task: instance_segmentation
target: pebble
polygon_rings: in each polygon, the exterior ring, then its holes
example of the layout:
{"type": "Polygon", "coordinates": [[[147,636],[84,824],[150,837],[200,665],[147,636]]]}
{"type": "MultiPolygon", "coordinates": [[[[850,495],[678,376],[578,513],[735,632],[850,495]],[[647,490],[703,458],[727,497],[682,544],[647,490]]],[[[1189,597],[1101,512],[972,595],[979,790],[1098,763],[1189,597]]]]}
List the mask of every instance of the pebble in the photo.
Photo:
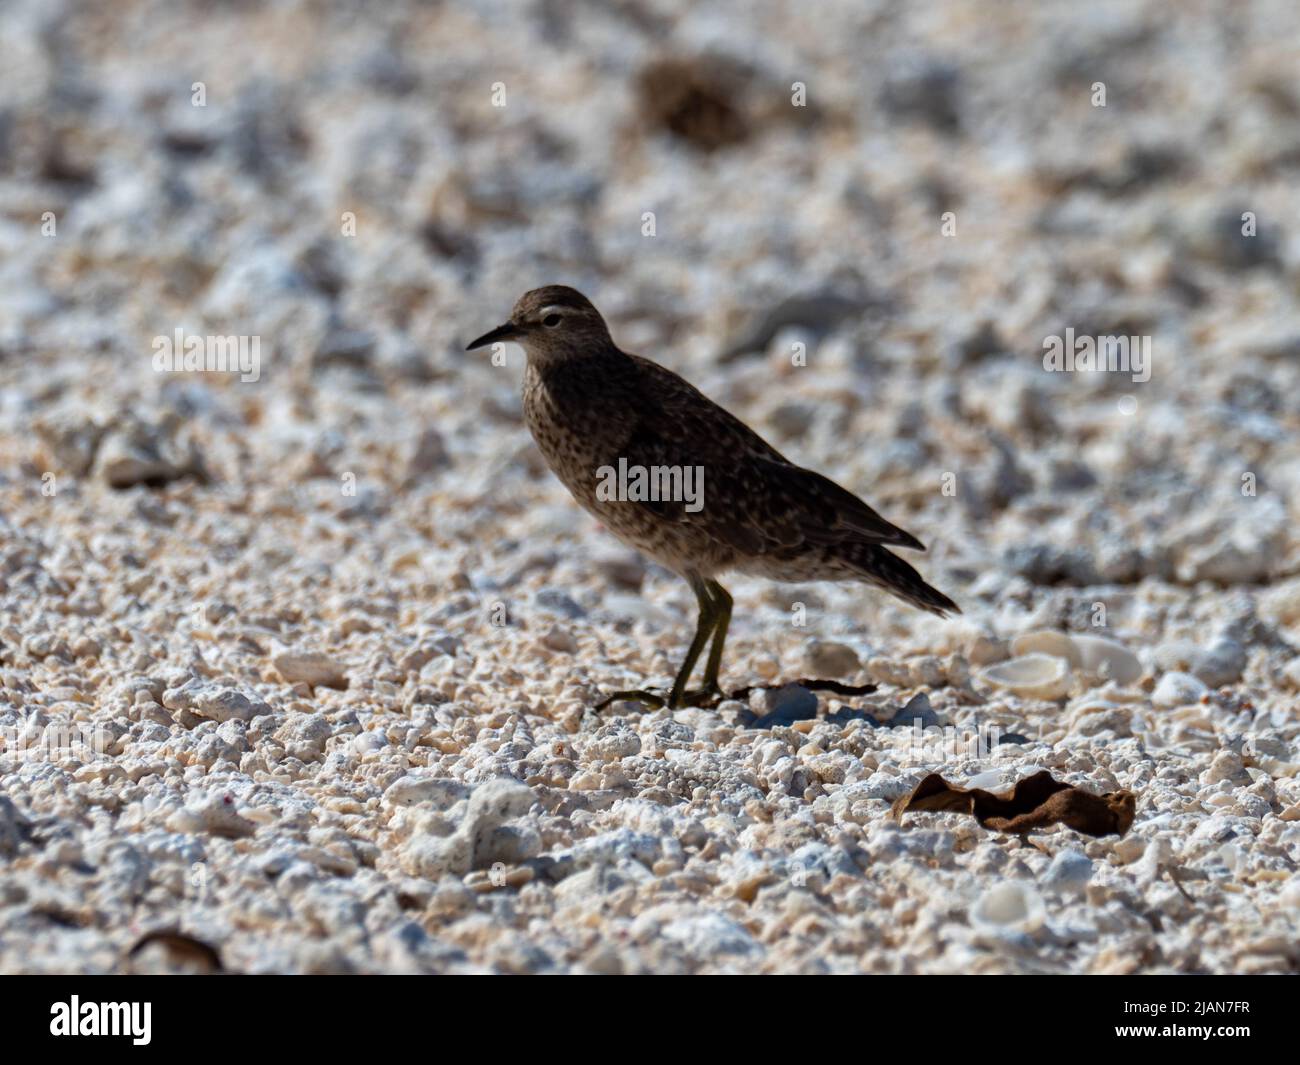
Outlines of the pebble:
{"type": "Polygon", "coordinates": [[[922,692],[912,697],[902,708],[898,710],[890,720],[891,727],[919,727],[923,729],[940,725],[940,719],[932,707],[928,695],[922,692]]]}
{"type": "Polygon", "coordinates": [[[971,664],[978,667],[995,664],[1006,660],[1010,655],[1009,644],[1006,640],[980,635],[969,645],[966,655],[971,664]]]}
{"type": "Polygon", "coordinates": [[[180,687],[166,690],[163,694],[162,705],[173,711],[188,711],[198,717],[223,722],[233,719],[248,722],[256,717],[273,713],[272,708],[255,695],[233,688],[223,687],[191,677],[180,687]]]}
{"type": "Polygon", "coordinates": [[[664,924],[657,932],[668,942],[680,946],[688,956],[699,961],[734,955],[749,957],[761,955],[764,949],[741,924],[723,914],[706,912],[678,917],[664,924]]]}
{"type": "Polygon", "coordinates": [[[1074,848],[1067,848],[1057,852],[1041,880],[1043,887],[1069,893],[1082,894],[1093,876],[1094,862],[1081,851],[1074,848]]]}
{"type": "Polygon", "coordinates": [[[1163,674],[1151,695],[1151,701],[1155,706],[1168,708],[1195,705],[1209,690],[1201,680],[1191,674],[1174,671],[1163,674]]]}
{"type": "Polygon", "coordinates": [[[818,699],[815,693],[797,684],[788,684],[776,689],[764,689],[754,696],[754,707],[762,713],[751,725],[755,728],[767,728],[815,718],[818,706],[818,699]]]}
{"type": "Polygon", "coordinates": [[[542,638],[542,643],[551,650],[566,654],[572,654],[578,651],[578,642],[571,631],[558,625],[552,625],[542,638]]]}
{"type": "Polygon", "coordinates": [[[1193,655],[1190,665],[1190,672],[1210,688],[1218,688],[1234,684],[1241,680],[1247,661],[1246,651],[1237,641],[1221,637],[1209,648],[1193,655]]]}
{"type": "Polygon", "coordinates": [[[1204,782],[1208,784],[1214,784],[1224,781],[1229,781],[1239,785],[1249,785],[1252,781],[1239,754],[1229,750],[1218,752],[1208,769],[1203,775],[1204,782]]]}
{"type": "Polygon", "coordinates": [[[817,639],[813,639],[809,642],[805,655],[805,663],[810,675],[828,679],[852,677],[860,670],[861,664],[857,653],[845,644],[817,639]]]}
{"type": "Polygon", "coordinates": [[[563,590],[555,588],[543,588],[536,593],[534,600],[539,607],[558,614],[570,619],[579,619],[586,615],[585,609],[563,590]]]}
{"type": "Polygon", "coordinates": [[[215,794],[207,796],[198,796],[167,820],[167,827],[177,832],[196,833],[203,832],[231,838],[240,838],[253,835],[258,827],[254,822],[244,817],[237,811],[235,799],[229,794],[215,794]]]}
{"type": "Polygon", "coordinates": [[[441,472],[452,464],[442,435],[434,426],[424,426],[420,431],[407,462],[406,471],[406,482],[408,487],[441,472]]]}
{"type": "Polygon", "coordinates": [[[283,651],[273,657],[272,664],[284,679],[291,683],[304,683],[312,686],[342,689],[348,687],[348,679],[345,667],[327,654],[316,652],[283,651]]]}
{"type": "Polygon", "coordinates": [[[1031,885],[1020,881],[1011,880],[998,883],[984,891],[970,908],[969,915],[971,928],[979,935],[996,940],[1012,935],[1032,933],[1044,924],[1046,911],[1042,898],[1031,885]]]}
{"type": "Polygon", "coordinates": [[[19,810],[7,796],[0,796],[0,855],[10,859],[17,854],[19,847],[30,835],[30,819],[19,810]]]}
{"type": "Polygon", "coordinates": [[[409,807],[427,803],[437,810],[445,810],[469,796],[471,789],[465,784],[453,778],[438,778],[410,775],[399,778],[387,787],[383,794],[385,802],[396,806],[409,807]]]}
{"type": "Polygon", "coordinates": [[[149,423],[134,417],[126,417],[109,428],[98,448],[96,462],[98,474],[110,487],[124,489],[138,485],[159,486],[202,471],[202,462],[192,441],[178,439],[178,423],[172,418],[159,423],[149,423]]]}
{"type": "Polygon", "coordinates": [[[1292,690],[1300,691],[1300,657],[1292,659],[1283,669],[1282,674],[1283,678],[1292,690]]]}

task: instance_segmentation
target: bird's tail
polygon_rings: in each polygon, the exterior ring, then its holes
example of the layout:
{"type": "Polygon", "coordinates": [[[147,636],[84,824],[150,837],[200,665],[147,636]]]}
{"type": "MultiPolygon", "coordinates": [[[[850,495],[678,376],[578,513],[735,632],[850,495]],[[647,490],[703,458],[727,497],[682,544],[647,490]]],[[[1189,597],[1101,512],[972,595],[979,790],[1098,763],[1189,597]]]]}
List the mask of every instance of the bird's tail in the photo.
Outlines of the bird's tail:
{"type": "Polygon", "coordinates": [[[919,608],[944,617],[951,613],[962,613],[954,601],[927,583],[911,565],[885,548],[875,544],[845,544],[839,553],[842,561],[848,564],[860,578],[919,608]]]}

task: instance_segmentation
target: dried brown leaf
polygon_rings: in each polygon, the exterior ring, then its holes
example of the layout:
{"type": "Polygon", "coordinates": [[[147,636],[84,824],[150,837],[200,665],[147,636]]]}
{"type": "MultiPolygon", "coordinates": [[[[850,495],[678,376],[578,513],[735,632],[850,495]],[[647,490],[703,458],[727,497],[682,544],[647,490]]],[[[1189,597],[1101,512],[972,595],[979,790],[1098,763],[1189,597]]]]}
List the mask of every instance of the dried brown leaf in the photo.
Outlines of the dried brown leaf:
{"type": "Polygon", "coordinates": [[[921,811],[951,811],[971,814],[983,826],[998,831],[1021,835],[1057,824],[1062,824],[1088,835],[1099,837],[1114,833],[1123,836],[1134,820],[1136,799],[1132,792],[1124,790],[1097,795],[1056,780],[1045,769],[1022,780],[1008,793],[998,794],[980,789],[963,789],[950,784],[939,774],[929,774],[907,795],[901,797],[892,805],[892,816],[901,823],[903,813],[921,811]]]}

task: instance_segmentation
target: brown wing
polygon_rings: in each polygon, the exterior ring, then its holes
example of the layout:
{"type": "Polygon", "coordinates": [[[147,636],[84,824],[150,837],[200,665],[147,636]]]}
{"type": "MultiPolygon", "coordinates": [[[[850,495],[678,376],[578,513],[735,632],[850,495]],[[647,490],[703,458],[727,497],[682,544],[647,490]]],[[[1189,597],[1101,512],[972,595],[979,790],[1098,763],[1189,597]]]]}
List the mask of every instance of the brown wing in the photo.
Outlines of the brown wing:
{"type": "Polygon", "coordinates": [[[631,464],[647,466],[703,466],[703,508],[691,513],[684,501],[644,503],[664,516],[703,527],[719,540],[749,554],[769,554],[807,544],[855,542],[925,549],[918,539],[889,522],[853,494],[818,473],[794,465],[742,423],[675,374],[647,360],[633,356],[641,379],[635,406],[637,416],[620,454],[631,464]]]}

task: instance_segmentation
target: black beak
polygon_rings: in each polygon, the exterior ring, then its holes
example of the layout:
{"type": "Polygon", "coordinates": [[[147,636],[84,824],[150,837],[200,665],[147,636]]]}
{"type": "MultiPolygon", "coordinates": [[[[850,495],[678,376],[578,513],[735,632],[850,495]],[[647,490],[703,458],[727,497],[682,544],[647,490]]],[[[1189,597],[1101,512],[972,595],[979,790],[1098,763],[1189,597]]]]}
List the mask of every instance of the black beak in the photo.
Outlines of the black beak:
{"type": "Polygon", "coordinates": [[[506,322],[475,340],[466,347],[467,351],[476,349],[495,342],[511,340],[515,338],[520,334],[520,330],[511,322],[506,322]]]}

